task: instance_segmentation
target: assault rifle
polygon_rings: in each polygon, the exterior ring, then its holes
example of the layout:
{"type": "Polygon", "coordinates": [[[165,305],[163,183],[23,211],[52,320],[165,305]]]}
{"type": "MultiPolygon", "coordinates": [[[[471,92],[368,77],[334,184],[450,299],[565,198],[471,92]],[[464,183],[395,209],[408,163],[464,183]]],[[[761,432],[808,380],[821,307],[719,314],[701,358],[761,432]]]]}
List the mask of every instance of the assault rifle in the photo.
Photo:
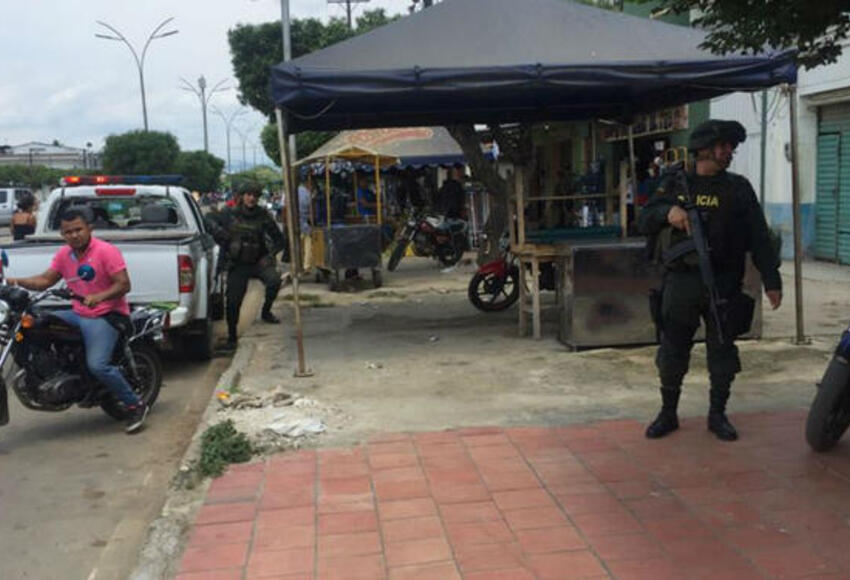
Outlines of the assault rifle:
{"type": "Polygon", "coordinates": [[[690,194],[687,181],[687,175],[683,168],[674,166],[673,178],[676,187],[675,191],[681,195],[680,205],[687,213],[690,224],[693,247],[697,254],[701,277],[709,293],[709,310],[716,327],[718,340],[721,345],[725,343],[724,327],[720,311],[726,306],[726,300],[720,297],[716,284],[710,258],[710,249],[701,214],[690,194]]]}

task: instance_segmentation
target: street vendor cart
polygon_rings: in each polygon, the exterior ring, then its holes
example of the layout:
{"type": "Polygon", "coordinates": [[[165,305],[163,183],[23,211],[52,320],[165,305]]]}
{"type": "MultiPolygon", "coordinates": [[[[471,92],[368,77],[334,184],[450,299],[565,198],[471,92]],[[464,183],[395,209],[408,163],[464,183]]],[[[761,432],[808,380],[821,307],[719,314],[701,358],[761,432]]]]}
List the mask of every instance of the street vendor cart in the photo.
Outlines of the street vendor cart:
{"type": "Polygon", "coordinates": [[[326,281],[331,291],[339,290],[346,270],[370,269],[374,288],[382,286],[382,257],[383,196],[380,177],[381,169],[397,164],[397,158],[380,154],[367,148],[350,146],[341,149],[329,151],[320,150],[310,156],[299,161],[296,165],[324,165],[324,216],[322,225],[315,223],[310,232],[312,264],[317,270],[317,281],[326,281]],[[376,209],[374,215],[368,215],[360,211],[356,202],[358,184],[356,172],[352,172],[355,197],[353,211],[346,211],[344,216],[336,216],[332,206],[331,183],[331,163],[341,161],[361,166],[366,165],[373,167],[374,177],[376,209]]]}

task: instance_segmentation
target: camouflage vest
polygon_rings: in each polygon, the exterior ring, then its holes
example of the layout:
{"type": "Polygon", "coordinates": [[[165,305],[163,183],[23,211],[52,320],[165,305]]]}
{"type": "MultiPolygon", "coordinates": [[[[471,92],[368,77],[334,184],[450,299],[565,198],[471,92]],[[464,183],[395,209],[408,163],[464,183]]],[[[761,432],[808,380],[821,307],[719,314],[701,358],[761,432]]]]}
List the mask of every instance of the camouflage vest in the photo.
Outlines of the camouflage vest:
{"type": "Polygon", "coordinates": [[[252,216],[246,216],[237,210],[233,215],[233,221],[229,227],[231,238],[227,253],[234,262],[246,264],[253,264],[259,261],[267,252],[264,241],[263,224],[262,219],[252,219],[252,216]]]}

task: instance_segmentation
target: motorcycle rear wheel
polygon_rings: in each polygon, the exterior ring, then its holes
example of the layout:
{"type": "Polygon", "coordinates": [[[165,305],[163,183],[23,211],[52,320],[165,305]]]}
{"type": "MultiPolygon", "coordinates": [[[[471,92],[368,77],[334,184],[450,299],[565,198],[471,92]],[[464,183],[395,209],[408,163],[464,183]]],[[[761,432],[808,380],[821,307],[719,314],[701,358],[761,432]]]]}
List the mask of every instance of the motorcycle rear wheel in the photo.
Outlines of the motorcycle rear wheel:
{"type": "MultiPolygon", "coordinates": [[[[161,360],[154,348],[148,345],[139,345],[132,348],[135,363],[138,370],[139,378],[134,377],[129,365],[126,361],[120,366],[122,372],[139,398],[149,407],[153,405],[157,398],[161,387],[163,374],[161,360]]],[[[125,406],[115,399],[110,397],[101,403],[101,409],[112,418],[118,420],[124,420],[127,416],[127,410],[125,406]]]]}
{"type": "Polygon", "coordinates": [[[388,262],[387,269],[394,272],[405,253],[409,242],[406,238],[401,240],[398,240],[388,262]]]}
{"type": "Polygon", "coordinates": [[[827,451],[835,445],[850,425],[850,365],[833,358],[830,362],[819,386],[818,391],[812,404],[806,421],[806,440],[813,450],[820,452],[827,451]]]}
{"type": "Polygon", "coordinates": [[[451,267],[458,263],[462,257],[464,252],[464,248],[457,246],[439,246],[436,251],[438,260],[442,266],[446,268],[451,267]]]}
{"type": "Polygon", "coordinates": [[[495,312],[505,310],[514,304],[519,296],[519,271],[515,265],[507,270],[504,280],[499,280],[496,274],[490,273],[486,274],[476,273],[471,280],[468,289],[468,297],[475,307],[485,312],[495,312]]]}

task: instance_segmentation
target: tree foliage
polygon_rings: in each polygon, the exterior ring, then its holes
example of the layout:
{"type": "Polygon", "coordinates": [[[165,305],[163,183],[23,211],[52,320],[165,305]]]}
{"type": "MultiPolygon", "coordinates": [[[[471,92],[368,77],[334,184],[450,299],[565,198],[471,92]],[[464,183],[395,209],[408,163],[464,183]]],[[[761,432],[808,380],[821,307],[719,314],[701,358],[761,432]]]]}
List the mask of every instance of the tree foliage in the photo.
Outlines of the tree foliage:
{"type": "Polygon", "coordinates": [[[180,151],[177,140],[173,135],[169,133],[137,130],[118,135],[111,135],[107,137],[103,151],[102,163],[104,172],[110,174],[165,174],[174,173],[178,155],[180,151]]]}
{"type": "Polygon", "coordinates": [[[841,53],[842,40],[846,39],[850,30],[850,1],[845,0],[637,0],[657,3],[659,9],[669,9],[677,13],[687,13],[695,9],[701,14],[693,21],[694,25],[704,29],[709,33],[704,47],[719,54],[735,52],[757,53],[767,46],[774,49],[795,48],[799,51],[798,62],[806,67],[835,62],[841,53]]]}
{"type": "MultiPolygon", "coordinates": [[[[255,25],[238,25],[227,33],[234,73],[239,83],[239,101],[265,114],[273,122],[274,106],[268,91],[271,67],[282,61],[281,27],[279,21],[255,25]]],[[[364,12],[356,21],[356,28],[351,32],[343,18],[332,18],[326,24],[317,19],[296,19],[292,21],[290,30],[293,59],[313,52],[394,21],[398,16],[389,17],[382,8],[364,12]]],[[[334,133],[308,133],[299,134],[296,138],[298,157],[308,154],[332,137],[334,133]]],[[[267,127],[262,131],[261,138],[266,153],[277,165],[281,162],[276,129],[267,127]]]]}
{"type": "Polygon", "coordinates": [[[276,191],[280,190],[282,182],[282,176],[280,170],[267,166],[257,166],[242,172],[232,174],[234,189],[238,191],[240,186],[247,183],[258,185],[262,189],[268,191],[276,191]]]}
{"type": "MultiPolygon", "coordinates": [[[[234,73],[239,82],[239,100],[271,118],[275,109],[268,93],[270,68],[283,60],[280,21],[260,24],[239,24],[228,32],[228,36],[234,73]]],[[[326,24],[315,18],[291,20],[292,57],[296,58],[332,45],[393,21],[398,17],[388,17],[382,8],[366,12],[357,19],[357,28],[350,32],[343,18],[333,18],[326,24]]]]}
{"type": "Polygon", "coordinates": [[[13,185],[25,186],[34,189],[48,188],[58,186],[60,178],[67,175],[78,175],[91,173],[94,172],[90,170],[70,169],[56,169],[41,165],[35,165],[16,164],[12,165],[0,166],[0,186],[13,185]]]}
{"type": "Polygon", "coordinates": [[[180,152],[175,165],[175,171],[184,177],[183,186],[192,191],[206,192],[217,191],[220,187],[220,178],[225,162],[221,159],[205,151],[180,152]]]}

